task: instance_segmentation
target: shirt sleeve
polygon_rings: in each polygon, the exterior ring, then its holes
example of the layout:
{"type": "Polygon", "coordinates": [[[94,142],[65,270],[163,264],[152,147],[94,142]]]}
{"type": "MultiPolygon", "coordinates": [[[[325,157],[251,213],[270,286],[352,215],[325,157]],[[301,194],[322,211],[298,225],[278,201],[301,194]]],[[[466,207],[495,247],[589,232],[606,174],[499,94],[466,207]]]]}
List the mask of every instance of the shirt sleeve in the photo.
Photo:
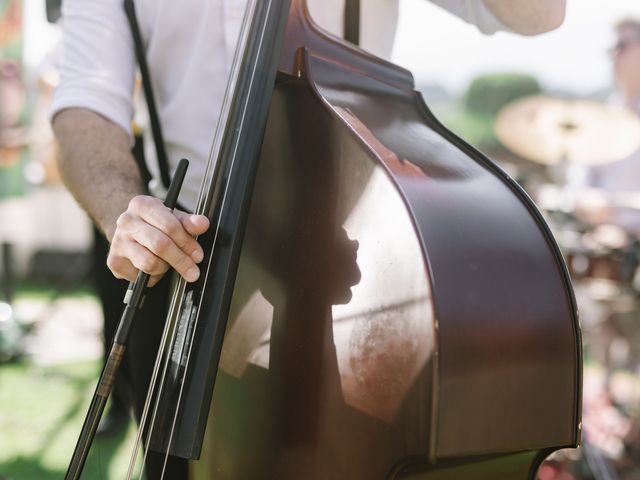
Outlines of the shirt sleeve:
{"type": "Polygon", "coordinates": [[[135,73],[135,57],[132,38],[121,0],[64,0],[62,14],[63,30],[61,56],[59,60],[60,83],[55,92],[49,111],[50,120],[63,109],[75,107],[86,108],[100,114],[121,127],[132,137],[131,124],[133,113],[132,95],[135,73]]]}
{"type": "Polygon", "coordinates": [[[508,27],[501,23],[488,8],[482,0],[431,0],[431,2],[457,16],[463,20],[476,26],[481,33],[486,34],[493,34],[499,31],[511,31],[508,27]]]}

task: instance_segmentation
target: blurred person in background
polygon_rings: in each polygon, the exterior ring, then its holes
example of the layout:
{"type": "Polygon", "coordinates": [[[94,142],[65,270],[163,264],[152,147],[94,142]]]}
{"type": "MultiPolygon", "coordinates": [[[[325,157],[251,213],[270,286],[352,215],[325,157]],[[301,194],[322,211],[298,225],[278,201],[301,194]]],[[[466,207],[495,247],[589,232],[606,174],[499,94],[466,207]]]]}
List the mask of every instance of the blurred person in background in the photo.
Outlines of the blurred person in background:
{"type": "Polygon", "coordinates": [[[629,18],[621,21],[616,25],[617,40],[611,51],[613,62],[616,86],[620,94],[625,105],[632,110],[638,115],[640,115],[640,19],[633,19],[629,18]]]}
{"type": "MultiPolygon", "coordinates": [[[[627,157],[615,162],[591,167],[588,172],[586,182],[588,187],[596,188],[595,195],[587,195],[577,206],[577,212],[579,216],[597,225],[604,224],[613,224],[621,227],[636,238],[640,237],[640,202],[631,200],[634,197],[625,197],[616,194],[640,194],[640,149],[627,157]]],[[[610,51],[616,91],[611,100],[611,104],[624,106],[633,112],[640,118],[640,19],[627,18],[617,23],[615,27],[616,41],[610,51]]]]}
{"type": "MultiPolygon", "coordinates": [[[[587,288],[581,317],[585,341],[589,346],[591,355],[604,369],[603,381],[598,395],[591,392],[585,395],[583,410],[584,435],[614,459],[618,470],[637,474],[637,463],[640,456],[640,425],[628,398],[619,395],[620,389],[613,389],[612,379],[617,369],[624,368],[637,371],[640,366],[640,330],[638,322],[639,307],[638,296],[639,287],[637,270],[640,264],[640,147],[626,157],[609,163],[588,167],[582,185],[578,185],[575,214],[583,224],[584,256],[602,268],[601,272],[614,288],[607,293],[587,288]]],[[[612,106],[629,108],[640,120],[640,18],[624,18],[613,27],[617,38],[610,51],[615,90],[609,101],[612,106]]],[[[592,274],[595,280],[603,279],[597,273],[586,271],[587,281],[592,274]]],[[[602,284],[587,282],[588,287],[602,284]]],[[[604,136],[600,141],[608,142],[604,136]]]]}
{"type": "MultiPolygon", "coordinates": [[[[188,281],[195,281],[200,274],[198,264],[205,254],[192,236],[202,234],[208,227],[207,217],[166,209],[158,198],[164,196],[157,181],[145,183],[131,153],[133,104],[131,99],[135,73],[135,61],[133,43],[121,0],[107,0],[89,3],[79,0],[65,0],[63,4],[63,51],[61,63],[61,83],[55,95],[50,112],[55,133],[60,145],[60,169],[65,183],[111,244],[106,264],[116,278],[133,281],[139,268],[151,275],[150,290],[142,316],[138,318],[127,351],[136,415],[141,414],[160,335],[168,296],[168,277],[162,277],[171,266],[188,281]]],[[[240,0],[224,2],[220,0],[176,2],[140,0],[136,6],[166,143],[171,171],[180,159],[185,156],[191,163],[179,201],[187,210],[194,208],[223,97],[237,34],[245,3],[240,0]]],[[[554,29],[563,22],[566,0],[430,0],[488,34],[503,30],[531,36],[554,29]]],[[[391,52],[399,11],[398,0],[370,0],[362,2],[360,42],[364,49],[387,59],[391,52]]],[[[345,0],[308,0],[310,13],[320,26],[341,37],[344,27],[345,0]]],[[[147,479],[158,478],[164,457],[151,453],[147,458],[147,479]]],[[[172,458],[168,466],[167,477],[175,479],[186,478],[186,462],[172,458]]],[[[159,171],[153,148],[146,148],[147,166],[156,179],[159,171]]]]}

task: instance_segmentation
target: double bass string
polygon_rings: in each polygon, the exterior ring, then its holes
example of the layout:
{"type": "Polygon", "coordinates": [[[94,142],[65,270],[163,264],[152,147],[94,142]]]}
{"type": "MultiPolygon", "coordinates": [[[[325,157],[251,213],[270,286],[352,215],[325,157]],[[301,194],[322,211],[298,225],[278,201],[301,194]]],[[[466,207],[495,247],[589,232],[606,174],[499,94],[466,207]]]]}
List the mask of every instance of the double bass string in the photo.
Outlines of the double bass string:
{"type": "MultiPolygon", "coordinates": [[[[162,391],[165,389],[168,368],[171,358],[170,352],[167,352],[167,342],[169,338],[169,332],[173,329],[170,344],[174,346],[178,330],[179,312],[184,300],[185,281],[180,278],[174,292],[169,310],[168,319],[164,329],[154,367],[128,471],[127,480],[131,480],[139,454],[144,430],[147,424],[151,403],[154,403],[153,413],[151,417],[151,423],[145,444],[140,477],[144,472],[144,464],[154,429],[157,423],[156,418],[162,391]],[[162,370],[160,385],[158,388],[158,373],[162,370]]],[[[219,191],[222,161],[212,162],[214,158],[219,159],[226,125],[230,116],[231,106],[242,64],[242,57],[248,40],[249,26],[255,13],[257,0],[251,0],[246,8],[232,65],[230,76],[217,126],[211,151],[202,183],[195,213],[206,214],[215,195],[207,194],[215,183],[219,191]]],[[[178,414],[177,408],[172,423],[171,432],[162,473],[163,478],[178,414]]],[[[222,216],[218,216],[214,231],[213,246],[217,242],[222,216]]],[[[239,139],[236,139],[229,171],[233,171],[239,139]]],[[[181,398],[187,372],[185,371],[181,379],[178,406],[181,398]]],[[[224,206],[228,189],[225,184],[220,205],[224,206]]],[[[187,364],[190,356],[194,340],[193,336],[189,341],[187,364]]],[[[211,255],[203,279],[207,278],[211,268],[211,255]]],[[[248,99],[243,107],[243,120],[248,106],[248,99]]],[[[256,71],[255,62],[252,68],[252,84],[256,71]]],[[[262,48],[263,29],[259,50],[262,48]]],[[[194,322],[198,323],[198,315],[194,322]]]]}
{"type": "MultiPolygon", "coordinates": [[[[245,127],[246,114],[249,109],[249,102],[250,96],[248,94],[243,100],[243,104],[240,110],[240,124],[235,136],[232,153],[229,157],[230,166],[226,184],[223,191],[223,196],[220,203],[219,213],[216,226],[216,233],[215,238],[217,239],[222,219],[222,213],[226,204],[227,196],[229,189],[229,180],[236,164],[238,157],[238,148],[242,132],[245,127]]],[[[263,21],[260,32],[257,50],[254,61],[250,68],[250,78],[248,91],[251,91],[258,71],[258,65],[261,54],[264,48],[264,39],[267,26],[267,22],[263,21]]],[[[240,52],[246,51],[246,42],[248,38],[248,31],[242,44],[237,47],[234,63],[238,62],[238,71],[240,66],[240,52]]],[[[169,436],[168,445],[171,445],[178,415],[178,409],[176,409],[171,426],[171,432],[169,436]]],[[[181,402],[187,373],[186,368],[183,373],[177,405],[179,406],[181,402]]],[[[193,334],[189,340],[189,344],[186,363],[188,366],[195,338],[193,334]]],[[[265,19],[269,17],[273,1],[268,1],[264,16],[265,19]]],[[[205,277],[208,277],[211,266],[211,256],[207,265],[205,277]]],[[[162,475],[164,477],[168,456],[168,451],[167,449],[162,475]]],[[[248,14],[244,18],[246,25],[243,21],[243,31],[248,25],[248,14]]],[[[252,7],[252,19],[255,18],[255,11],[252,7]]],[[[235,86],[232,93],[234,97],[236,95],[235,86]]],[[[217,163],[222,164],[222,160],[219,158],[217,163]]],[[[232,77],[238,79],[237,74],[232,77]]],[[[195,319],[197,325],[198,318],[195,319]]]]}
{"type": "MultiPolygon", "coordinates": [[[[249,102],[250,96],[246,94],[241,109],[241,119],[239,127],[236,133],[232,153],[229,160],[230,162],[229,174],[227,178],[227,183],[224,188],[217,221],[215,238],[217,239],[229,189],[229,180],[236,164],[239,142],[241,137],[240,133],[244,130],[246,114],[249,108],[249,102]]],[[[242,32],[244,37],[244,41],[236,47],[236,52],[234,60],[238,70],[233,78],[237,80],[240,66],[240,57],[239,52],[243,52],[242,60],[245,56],[246,45],[249,35],[248,27],[249,7],[255,15],[255,7],[252,5],[247,7],[243,23],[242,32]]],[[[250,78],[248,91],[251,91],[253,85],[257,74],[259,61],[263,48],[266,29],[268,25],[265,20],[260,27],[259,39],[257,50],[254,61],[250,69],[250,78]]],[[[161,477],[163,478],[174,433],[178,415],[178,409],[176,408],[173,419],[161,477]]],[[[180,390],[177,403],[178,407],[180,405],[184,388],[187,371],[185,368],[180,384],[180,390]]],[[[188,365],[196,336],[192,335],[189,342],[186,365],[188,365]]],[[[267,20],[273,4],[273,0],[269,0],[264,17],[267,20]]],[[[205,279],[209,276],[212,255],[210,256],[205,275],[205,279]]],[[[236,89],[234,84],[232,95],[235,96],[236,89]]],[[[218,159],[217,163],[222,164],[222,159],[218,159]]],[[[196,316],[196,325],[200,317],[196,316]]],[[[251,19],[256,18],[252,14],[251,19]]]]}

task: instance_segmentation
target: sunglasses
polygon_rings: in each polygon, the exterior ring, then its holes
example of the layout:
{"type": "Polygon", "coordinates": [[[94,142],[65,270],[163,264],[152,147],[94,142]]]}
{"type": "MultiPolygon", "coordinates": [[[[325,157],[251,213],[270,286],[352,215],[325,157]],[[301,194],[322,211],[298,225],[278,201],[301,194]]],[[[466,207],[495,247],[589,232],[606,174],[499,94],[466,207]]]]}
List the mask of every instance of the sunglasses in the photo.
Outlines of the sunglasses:
{"type": "Polygon", "coordinates": [[[612,57],[622,53],[630,47],[634,45],[640,44],[640,39],[630,39],[626,40],[619,40],[614,46],[609,49],[609,53],[612,57]]]}

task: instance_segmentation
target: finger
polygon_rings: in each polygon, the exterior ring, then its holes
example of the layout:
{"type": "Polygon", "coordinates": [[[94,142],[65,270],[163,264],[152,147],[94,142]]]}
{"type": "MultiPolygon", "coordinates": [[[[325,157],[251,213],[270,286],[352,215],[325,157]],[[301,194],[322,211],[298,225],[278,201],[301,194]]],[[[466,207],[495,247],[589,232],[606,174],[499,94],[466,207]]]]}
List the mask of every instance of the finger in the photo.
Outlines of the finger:
{"type": "MultiPolygon", "coordinates": [[[[208,230],[210,222],[206,216],[189,214],[178,210],[174,210],[174,214],[188,233],[193,236],[197,236],[202,234],[208,230]]],[[[197,263],[200,263],[204,257],[204,252],[198,243],[199,248],[193,251],[192,256],[193,260],[197,263]]]]}
{"type": "Polygon", "coordinates": [[[153,287],[155,285],[162,279],[163,275],[154,275],[150,276],[147,286],[149,287],[153,287]]]}
{"type": "MultiPolygon", "coordinates": [[[[111,247],[107,259],[107,266],[116,278],[126,280],[131,282],[135,281],[140,270],[133,265],[126,257],[120,256],[111,247]]],[[[157,274],[155,275],[150,275],[148,283],[148,287],[154,286],[163,276],[163,274],[157,274]]]]}
{"type": "MultiPolygon", "coordinates": [[[[133,266],[133,264],[124,258],[119,258],[118,260],[112,261],[107,260],[107,265],[116,278],[125,280],[133,283],[136,280],[139,270],[133,266]]],[[[152,287],[157,284],[164,275],[150,275],[150,277],[147,286],[152,287]]]]}
{"type": "Polygon", "coordinates": [[[107,260],[107,265],[116,278],[124,279],[134,282],[140,270],[154,277],[160,278],[168,269],[168,264],[153,254],[144,247],[132,241],[124,241],[120,238],[116,242],[112,243],[107,260]]]}
{"type": "Polygon", "coordinates": [[[155,254],[144,245],[139,242],[134,237],[134,239],[127,241],[121,251],[122,251],[124,257],[129,260],[136,269],[153,276],[154,275],[163,275],[169,268],[169,264],[159,256],[155,254]]]}
{"type": "Polygon", "coordinates": [[[178,210],[174,210],[174,215],[178,218],[182,225],[189,234],[194,235],[198,235],[202,234],[208,230],[210,222],[208,218],[203,215],[199,215],[189,214],[178,210]]]}
{"type": "Polygon", "coordinates": [[[130,204],[130,209],[136,214],[145,222],[159,230],[171,239],[173,243],[179,247],[185,254],[190,256],[196,262],[201,261],[203,257],[202,249],[198,243],[184,227],[172,211],[165,206],[156,198],[145,196],[140,196],[133,199],[130,204]]]}
{"type": "MultiPolygon", "coordinates": [[[[125,211],[119,218],[117,222],[117,227],[110,246],[109,258],[114,263],[119,261],[119,259],[125,259],[133,265],[133,267],[150,275],[161,275],[168,270],[169,266],[163,259],[149,250],[144,244],[140,243],[139,238],[156,233],[157,229],[142,220],[134,214],[125,211]]],[[[124,269],[129,270],[125,265],[124,269]]]]}
{"type": "Polygon", "coordinates": [[[138,271],[127,256],[127,252],[131,249],[128,244],[127,237],[123,232],[130,223],[130,218],[122,218],[126,216],[123,214],[118,220],[118,226],[110,244],[107,260],[107,265],[116,278],[130,281],[134,281],[138,271]]]}
{"type": "Polygon", "coordinates": [[[119,279],[123,279],[129,281],[134,281],[137,275],[138,270],[133,266],[129,260],[123,257],[116,257],[115,255],[109,254],[107,261],[107,266],[114,276],[119,279]]]}
{"type": "Polygon", "coordinates": [[[196,281],[200,274],[199,270],[192,257],[188,255],[174,243],[172,239],[159,230],[147,225],[133,233],[132,238],[142,247],[144,247],[145,252],[138,251],[129,253],[128,255],[136,266],[136,258],[134,254],[139,256],[140,262],[148,268],[153,268],[153,270],[142,270],[151,274],[157,274],[164,273],[158,269],[159,265],[156,259],[161,261],[163,267],[171,266],[186,280],[190,282],[196,281]],[[149,257],[148,253],[150,253],[154,258],[149,257]]]}

